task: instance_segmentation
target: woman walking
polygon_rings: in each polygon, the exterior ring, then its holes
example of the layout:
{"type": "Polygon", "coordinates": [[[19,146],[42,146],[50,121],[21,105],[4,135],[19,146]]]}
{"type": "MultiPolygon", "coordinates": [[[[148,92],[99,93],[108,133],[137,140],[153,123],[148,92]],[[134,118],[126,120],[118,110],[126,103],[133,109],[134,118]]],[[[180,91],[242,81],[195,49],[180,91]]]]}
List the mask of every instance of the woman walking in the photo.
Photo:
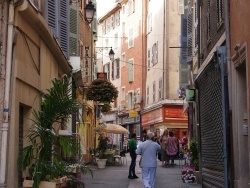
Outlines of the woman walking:
{"type": "Polygon", "coordinates": [[[169,134],[167,146],[167,155],[169,156],[168,161],[168,165],[169,163],[169,159],[171,162],[171,166],[174,166],[174,159],[178,151],[178,143],[179,145],[178,139],[174,136],[174,132],[172,131],[170,131],[169,134]]]}
{"type": "Polygon", "coordinates": [[[161,152],[160,150],[161,155],[162,167],[166,167],[168,166],[167,159],[168,157],[166,152],[168,137],[168,130],[164,130],[163,134],[161,135],[159,139],[159,143],[161,147],[161,152]]]}

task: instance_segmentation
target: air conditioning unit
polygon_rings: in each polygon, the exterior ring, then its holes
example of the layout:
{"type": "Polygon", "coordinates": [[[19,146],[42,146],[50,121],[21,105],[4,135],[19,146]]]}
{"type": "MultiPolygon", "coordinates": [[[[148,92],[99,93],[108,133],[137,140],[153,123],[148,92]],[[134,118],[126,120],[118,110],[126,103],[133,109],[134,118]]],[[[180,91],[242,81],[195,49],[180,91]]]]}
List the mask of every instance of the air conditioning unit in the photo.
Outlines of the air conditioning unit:
{"type": "Polygon", "coordinates": [[[135,96],[134,101],[135,104],[140,104],[142,100],[141,94],[140,96],[139,94],[135,96]]]}

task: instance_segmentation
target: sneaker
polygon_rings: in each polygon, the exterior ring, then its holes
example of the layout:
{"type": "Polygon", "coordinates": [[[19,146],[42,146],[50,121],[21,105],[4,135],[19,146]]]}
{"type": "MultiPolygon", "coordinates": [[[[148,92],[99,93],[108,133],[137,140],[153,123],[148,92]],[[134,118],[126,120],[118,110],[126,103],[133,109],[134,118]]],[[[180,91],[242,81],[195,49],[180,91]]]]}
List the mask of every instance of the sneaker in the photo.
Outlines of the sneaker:
{"type": "Polygon", "coordinates": [[[128,176],[129,179],[135,179],[135,177],[133,176],[128,176]]]}
{"type": "Polygon", "coordinates": [[[136,179],[139,178],[137,175],[132,176],[136,179]]]}

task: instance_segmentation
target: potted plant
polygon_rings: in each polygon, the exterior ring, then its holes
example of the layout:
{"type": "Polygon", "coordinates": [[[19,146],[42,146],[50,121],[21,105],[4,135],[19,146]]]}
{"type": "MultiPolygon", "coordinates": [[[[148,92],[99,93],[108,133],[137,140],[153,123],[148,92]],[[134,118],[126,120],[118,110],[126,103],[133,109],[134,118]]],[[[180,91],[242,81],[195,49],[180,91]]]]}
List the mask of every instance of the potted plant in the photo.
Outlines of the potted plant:
{"type": "Polygon", "coordinates": [[[115,100],[118,96],[118,91],[117,89],[110,81],[102,79],[97,79],[93,81],[90,86],[87,90],[86,94],[86,98],[89,100],[97,101],[99,102],[108,104],[115,101],[115,100]]]}
{"type": "Polygon", "coordinates": [[[200,180],[199,175],[199,157],[198,142],[197,144],[196,140],[192,139],[190,143],[191,160],[194,170],[194,174],[196,178],[197,183],[199,183],[199,178],[200,180]]]}
{"type": "MultiPolygon", "coordinates": [[[[70,79],[67,75],[60,79],[56,79],[52,80],[52,88],[48,89],[46,93],[42,97],[41,110],[37,112],[33,109],[33,117],[32,119],[33,125],[28,129],[26,137],[28,144],[21,150],[18,160],[18,164],[20,169],[24,170],[28,169],[32,180],[31,182],[26,181],[24,187],[38,188],[43,186],[44,182],[42,181],[48,181],[53,182],[53,186],[45,183],[44,187],[55,187],[59,184],[63,186],[67,183],[72,183],[77,184],[81,187],[85,187],[83,183],[75,177],[73,172],[68,168],[72,163],[63,161],[60,153],[63,153],[68,156],[74,156],[77,150],[75,146],[76,145],[75,140],[71,137],[61,136],[57,134],[77,108],[77,103],[72,98],[70,86],[70,79]]],[[[93,173],[86,165],[78,163],[78,170],[84,173],[88,172],[93,173]]]]}
{"type": "Polygon", "coordinates": [[[100,168],[105,168],[108,156],[105,152],[106,152],[107,148],[107,137],[106,137],[102,134],[101,134],[98,139],[99,139],[98,150],[98,155],[96,161],[99,169],[100,168]]]}

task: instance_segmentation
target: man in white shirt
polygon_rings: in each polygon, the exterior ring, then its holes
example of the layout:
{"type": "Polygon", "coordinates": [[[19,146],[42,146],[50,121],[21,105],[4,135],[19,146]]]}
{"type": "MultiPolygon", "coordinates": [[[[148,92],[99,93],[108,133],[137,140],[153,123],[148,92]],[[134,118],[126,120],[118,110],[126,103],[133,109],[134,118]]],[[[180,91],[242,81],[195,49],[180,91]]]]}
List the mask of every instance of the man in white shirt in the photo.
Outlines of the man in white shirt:
{"type": "Polygon", "coordinates": [[[147,134],[147,139],[146,141],[141,143],[136,150],[136,154],[141,155],[142,155],[141,163],[142,171],[142,177],[144,188],[154,188],[155,184],[156,171],[157,165],[157,158],[156,153],[161,149],[159,144],[153,141],[154,135],[155,134],[150,132],[148,133],[147,134]]]}

